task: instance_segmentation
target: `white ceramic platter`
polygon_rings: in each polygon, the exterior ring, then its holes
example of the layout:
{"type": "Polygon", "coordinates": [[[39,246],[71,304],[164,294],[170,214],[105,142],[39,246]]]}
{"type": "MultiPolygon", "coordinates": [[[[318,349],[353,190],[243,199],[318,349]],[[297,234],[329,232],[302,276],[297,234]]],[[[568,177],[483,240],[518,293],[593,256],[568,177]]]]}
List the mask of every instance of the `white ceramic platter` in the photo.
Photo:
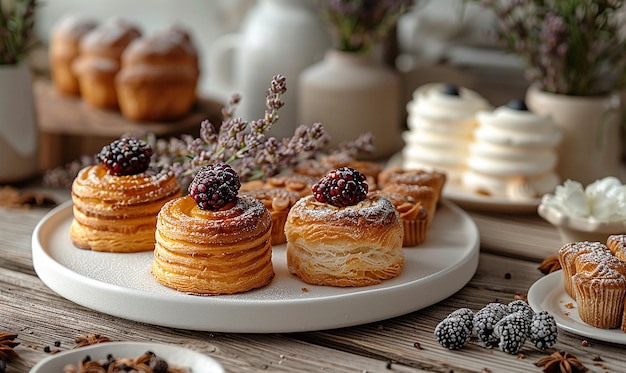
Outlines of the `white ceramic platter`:
{"type": "Polygon", "coordinates": [[[541,202],[540,198],[518,200],[501,197],[495,197],[477,194],[455,185],[447,185],[443,192],[443,196],[463,208],[479,211],[484,211],[504,213],[536,213],[538,207],[541,202]]]}
{"type": "Polygon", "coordinates": [[[194,373],[223,373],[224,369],[218,362],[206,355],[200,353],[180,346],[155,343],[133,342],[107,342],[66,351],[51,356],[41,361],[30,370],[30,373],[39,373],[62,372],[64,367],[69,364],[76,365],[88,355],[93,361],[106,360],[107,355],[111,354],[115,357],[126,358],[135,358],[150,350],[157,356],[167,361],[169,365],[181,368],[189,368],[194,373]]]}
{"type": "Polygon", "coordinates": [[[554,318],[560,328],[578,335],[591,338],[602,341],[621,344],[626,344],[626,333],[618,329],[602,329],[596,328],[585,323],[580,319],[576,307],[576,303],[565,291],[562,271],[556,271],[541,278],[532,285],[528,293],[528,301],[533,310],[537,312],[544,310],[549,312],[554,318]],[[569,308],[571,304],[574,308],[569,308]]]}
{"type": "Polygon", "coordinates": [[[273,262],[276,275],[268,286],[241,294],[213,296],[197,296],[181,293],[160,285],[150,274],[152,252],[125,254],[95,252],[74,248],[68,234],[72,216],[71,201],[50,211],[36,226],[32,239],[33,265],[40,279],[52,290],[71,301],[91,309],[123,318],[163,326],[186,329],[211,331],[261,333],[310,331],[344,327],[377,321],[409,313],[437,303],[458,291],[471,279],[477,268],[479,256],[479,233],[474,223],[466,213],[451,203],[445,201],[438,210],[425,242],[418,247],[405,249],[405,267],[400,275],[379,285],[359,288],[343,288],[309,285],[289,273],[286,265],[285,244],[273,247],[273,262]]]}

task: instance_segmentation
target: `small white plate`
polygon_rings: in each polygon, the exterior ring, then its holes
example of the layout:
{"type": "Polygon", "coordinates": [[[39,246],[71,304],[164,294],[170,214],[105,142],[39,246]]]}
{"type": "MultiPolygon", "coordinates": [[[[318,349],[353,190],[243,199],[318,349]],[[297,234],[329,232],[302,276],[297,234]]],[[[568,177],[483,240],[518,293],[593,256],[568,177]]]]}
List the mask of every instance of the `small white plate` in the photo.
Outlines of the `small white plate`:
{"type": "Polygon", "coordinates": [[[618,329],[602,329],[591,326],[585,323],[580,319],[576,307],[576,303],[565,291],[562,271],[559,270],[549,274],[536,281],[530,288],[528,294],[528,303],[536,313],[537,312],[544,310],[550,313],[554,317],[557,324],[562,329],[578,335],[591,338],[602,341],[620,344],[626,344],[626,333],[618,329]],[[573,305],[573,308],[568,308],[568,305],[573,305]]]}
{"type": "Polygon", "coordinates": [[[30,373],[39,373],[62,372],[64,367],[69,364],[77,365],[83,359],[88,355],[93,361],[102,360],[106,360],[107,355],[111,354],[115,357],[132,358],[138,357],[148,351],[152,352],[159,357],[165,360],[169,365],[181,368],[189,368],[194,373],[224,373],[224,369],[217,361],[210,357],[201,353],[180,346],[155,343],[133,342],[107,342],[70,350],[53,355],[41,361],[30,370],[30,373]]]}
{"type": "Polygon", "coordinates": [[[289,273],[286,262],[285,245],[273,246],[273,261],[275,276],[270,284],[262,288],[239,294],[214,296],[195,296],[182,293],[159,284],[150,273],[153,253],[147,252],[126,254],[97,252],[75,248],[69,237],[69,228],[73,218],[71,201],[54,209],[42,219],[33,232],[32,246],[33,266],[40,279],[52,290],[69,300],[94,310],[131,320],[169,327],[206,331],[260,333],[295,332],[338,328],[373,322],[413,312],[441,301],[461,289],[475,273],[479,258],[479,233],[472,219],[461,209],[446,201],[439,208],[425,242],[415,248],[405,248],[405,265],[401,274],[378,285],[359,288],[345,288],[309,285],[289,273]]]}
{"type": "Polygon", "coordinates": [[[532,212],[536,213],[538,207],[541,202],[541,198],[518,200],[501,197],[497,197],[481,195],[467,190],[457,185],[447,184],[443,192],[443,196],[454,203],[463,208],[480,211],[484,211],[506,213],[528,213],[532,212]]]}

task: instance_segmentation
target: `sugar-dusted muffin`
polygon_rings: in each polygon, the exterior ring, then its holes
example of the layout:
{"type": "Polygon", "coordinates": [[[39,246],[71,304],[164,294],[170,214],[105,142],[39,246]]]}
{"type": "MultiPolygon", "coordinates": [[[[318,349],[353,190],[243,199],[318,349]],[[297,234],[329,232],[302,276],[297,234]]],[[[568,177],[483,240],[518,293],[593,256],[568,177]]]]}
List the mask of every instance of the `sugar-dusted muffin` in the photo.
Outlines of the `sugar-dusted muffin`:
{"type": "Polygon", "coordinates": [[[435,217],[437,210],[438,195],[434,189],[429,186],[425,185],[395,184],[388,184],[380,190],[384,194],[400,194],[409,197],[418,202],[427,210],[427,227],[430,227],[435,217]]]}
{"type": "Polygon", "coordinates": [[[313,186],[313,195],[301,198],[290,210],[285,227],[287,242],[286,254],[289,271],[309,284],[345,287],[373,285],[397,276],[401,273],[404,263],[404,255],[402,245],[404,232],[398,213],[391,201],[381,195],[369,194],[365,176],[356,170],[348,168],[341,168],[332,171],[313,186]]]}
{"type": "Polygon", "coordinates": [[[118,101],[115,84],[115,78],[121,67],[121,56],[123,52],[130,43],[141,36],[141,32],[137,26],[120,18],[111,18],[86,34],[80,41],[80,54],[73,64],[72,68],[78,79],[80,87],[80,91],[84,101],[93,106],[100,108],[118,108],[118,101]]]}
{"type": "Polygon", "coordinates": [[[390,200],[396,209],[402,222],[404,234],[403,239],[403,247],[414,247],[419,245],[425,241],[427,236],[429,214],[428,209],[424,207],[422,203],[411,196],[403,194],[390,192],[376,191],[380,194],[390,200]]]}
{"type": "Polygon", "coordinates": [[[149,167],[152,150],[148,144],[140,140],[122,138],[107,146],[97,155],[103,163],[86,167],[79,172],[72,185],[73,219],[70,228],[69,236],[76,247],[97,251],[118,252],[129,252],[150,251],[154,249],[156,219],[160,209],[167,201],[181,196],[181,190],[175,176],[171,170],[159,167],[149,167]]]}
{"type": "Polygon", "coordinates": [[[198,79],[200,74],[197,51],[188,32],[180,27],[172,27],[156,32],[148,36],[136,39],[123,51],[121,58],[121,68],[115,82],[121,112],[127,118],[137,121],[159,121],[176,119],[185,115],[191,110],[197,99],[196,92],[198,79]]]}
{"type": "Polygon", "coordinates": [[[271,231],[272,221],[270,213],[259,199],[237,195],[240,186],[239,175],[227,164],[217,164],[200,168],[189,187],[189,195],[168,202],[159,212],[156,227],[156,242],[151,272],[155,279],[160,283],[181,292],[202,295],[233,294],[248,291],[269,284],[274,276],[272,261],[271,231]]]}
{"type": "Polygon", "coordinates": [[[49,49],[49,59],[52,81],[55,87],[62,93],[72,95],[80,95],[80,89],[78,79],[72,68],[73,61],[79,56],[80,50],[79,46],[81,39],[98,25],[97,21],[83,16],[71,15],[63,18],[55,24],[50,34],[49,49]]]}
{"type": "Polygon", "coordinates": [[[626,263],[618,259],[607,251],[601,250],[578,255],[574,261],[576,273],[572,277],[575,298],[579,315],[582,321],[597,328],[608,329],[619,328],[622,324],[622,319],[624,312],[624,301],[626,297],[626,263]]]}
{"type": "Polygon", "coordinates": [[[300,197],[299,193],[281,188],[258,188],[253,190],[243,191],[239,195],[255,198],[261,201],[269,211],[272,219],[271,239],[272,245],[284,244],[286,240],[284,229],[285,223],[290,209],[297,201],[300,197]]]}
{"type": "Polygon", "coordinates": [[[383,188],[389,184],[425,185],[431,187],[436,192],[436,202],[438,203],[442,195],[443,189],[447,180],[446,174],[438,171],[429,171],[418,169],[407,170],[396,167],[391,167],[386,169],[385,169],[379,174],[378,181],[380,187],[383,188]]]}
{"type": "Polygon", "coordinates": [[[611,253],[604,243],[596,242],[582,241],[580,242],[574,242],[563,245],[558,252],[558,256],[563,272],[565,289],[568,295],[575,299],[575,293],[572,281],[572,276],[576,274],[576,266],[575,261],[578,256],[582,254],[597,252],[611,253]]]}

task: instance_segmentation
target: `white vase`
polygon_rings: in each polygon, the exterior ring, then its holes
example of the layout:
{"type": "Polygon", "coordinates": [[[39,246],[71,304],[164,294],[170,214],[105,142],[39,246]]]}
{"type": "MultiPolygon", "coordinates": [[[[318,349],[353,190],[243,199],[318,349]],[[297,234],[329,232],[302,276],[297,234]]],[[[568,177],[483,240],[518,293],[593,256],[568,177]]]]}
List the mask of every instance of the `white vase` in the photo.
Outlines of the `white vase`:
{"type": "Polygon", "coordinates": [[[374,137],[375,152],[366,158],[380,159],[390,156],[401,148],[400,82],[397,74],[370,54],[349,53],[336,50],[329,50],[322,61],[309,67],[301,74],[298,85],[298,94],[299,122],[306,124],[320,122],[331,136],[330,147],[335,147],[342,142],[356,139],[362,133],[370,132],[374,137]]]}
{"type": "Polygon", "coordinates": [[[243,22],[241,32],[224,35],[217,39],[210,50],[211,60],[209,74],[213,82],[214,89],[226,98],[235,93],[241,94],[242,98],[235,115],[247,121],[264,118],[266,92],[274,75],[281,74],[287,78],[287,90],[283,96],[285,106],[280,109],[278,122],[269,133],[278,138],[293,136],[295,128],[301,124],[297,122],[297,111],[296,84],[299,75],[304,68],[322,59],[331,42],[330,36],[325,25],[306,0],[260,0],[248,13],[243,22]]]}
{"type": "Polygon", "coordinates": [[[38,171],[38,130],[36,120],[31,74],[27,65],[23,64],[16,65],[0,65],[0,184],[22,181],[35,175],[38,171]]]}
{"type": "Polygon", "coordinates": [[[619,177],[621,173],[620,97],[614,94],[598,97],[569,96],[544,92],[532,85],[527,91],[526,98],[526,104],[533,111],[539,114],[550,115],[554,121],[563,131],[563,139],[559,147],[559,163],[557,167],[557,171],[563,180],[571,179],[586,185],[594,181],[610,175],[619,177]]]}

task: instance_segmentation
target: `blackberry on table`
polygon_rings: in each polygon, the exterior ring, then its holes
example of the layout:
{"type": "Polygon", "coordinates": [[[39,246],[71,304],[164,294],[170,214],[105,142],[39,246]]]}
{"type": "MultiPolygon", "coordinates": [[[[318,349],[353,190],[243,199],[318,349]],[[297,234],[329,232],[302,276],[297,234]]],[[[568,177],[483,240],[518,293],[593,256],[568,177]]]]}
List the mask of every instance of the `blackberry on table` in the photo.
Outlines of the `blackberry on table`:
{"type": "Polygon", "coordinates": [[[509,314],[508,306],[500,303],[490,303],[476,313],[475,314],[473,320],[474,331],[480,341],[490,346],[494,345],[498,342],[498,338],[493,333],[496,323],[509,314]]]}
{"type": "Polygon", "coordinates": [[[543,350],[553,346],[557,340],[558,332],[556,322],[553,316],[546,311],[542,311],[535,314],[532,319],[529,330],[529,338],[536,348],[543,350]]]}
{"type": "Polygon", "coordinates": [[[439,344],[444,347],[451,350],[456,350],[462,348],[469,340],[471,336],[471,330],[466,327],[463,319],[459,317],[446,317],[435,328],[434,334],[439,344]]]}
{"type": "Polygon", "coordinates": [[[514,300],[508,304],[509,312],[512,313],[520,311],[524,313],[530,321],[533,317],[535,313],[534,312],[528,303],[522,300],[514,300]]]}
{"type": "Polygon", "coordinates": [[[368,191],[368,186],[365,175],[354,169],[347,167],[344,167],[331,171],[312,186],[312,191],[315,199],[320,202],[327,203],[337,207],[351,206],[356,204],[365,199],[368,191]]]}
{"type": "Polygon", "coordinates": [[[520,351],[528,337],[530,324],[526,314],[522,311],[517,311],[506,316],[496,323],[493,333],[499,340],[499,348],[504,352],[511,354],[515,354],[520,351]]]}
{"type": "Polygon", "coordinates": [[[455,317],[460,318],[463,322],[466,327],[471,331],[473,330],[473,325],[474,313],[471,309],[467,308],[461,308],[454,311],[447,316],[448,318],[455,317]]]}
{"type": "Polygon", "coordinates": [[[108,173],[118,176],[127,175],[134,175],[144,172],[148,169],[153,152],[151,146],[143,140],[126,137],[122,137],[103,147],[97,156],[108,173]]]}
{"type": "Polygon", "coordinates": [[[193,180],[190,184],[188,190],[190,195],[197,204],[200,209],[215,211],[220,209],[230,202],[236,200],[241,185],[239,177],[236,171],[230,166],[223,163],[200,167],[193,180]]]}

